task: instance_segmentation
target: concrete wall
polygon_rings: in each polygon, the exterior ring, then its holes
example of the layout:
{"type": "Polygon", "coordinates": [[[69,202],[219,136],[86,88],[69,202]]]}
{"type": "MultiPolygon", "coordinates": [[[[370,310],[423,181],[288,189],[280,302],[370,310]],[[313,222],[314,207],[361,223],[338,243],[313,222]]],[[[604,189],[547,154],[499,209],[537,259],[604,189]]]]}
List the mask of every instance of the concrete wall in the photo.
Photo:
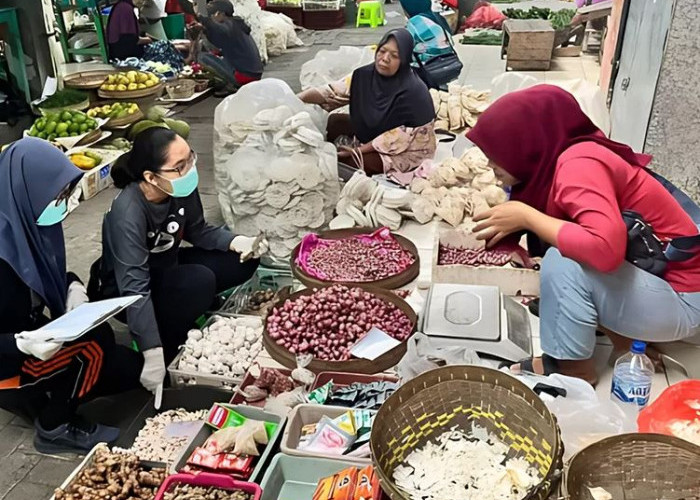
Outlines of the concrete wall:
{"type": "Polygon", "coordinates": [[[654,168],[688,193],[696,202],[700,201],[700,30],[700,10],[698,10],[698,0],[676,0],[675,10],[655,97],[645,145],[645,152],[655,155],[654,168]]]}

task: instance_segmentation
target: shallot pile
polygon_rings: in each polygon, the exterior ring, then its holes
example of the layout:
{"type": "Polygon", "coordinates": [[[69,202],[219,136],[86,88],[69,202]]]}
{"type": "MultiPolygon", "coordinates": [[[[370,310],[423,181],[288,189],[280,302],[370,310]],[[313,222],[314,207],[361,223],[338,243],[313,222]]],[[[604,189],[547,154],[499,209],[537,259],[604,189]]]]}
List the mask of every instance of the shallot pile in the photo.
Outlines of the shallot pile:
{"type": "Polygon", "coordinates": [[[438,257],[438,265],[460,265],[479,266],[483,265],[498,266],[503,266],[512,260],[512,252],[503,250],[488,250],[484,248],[473,249],[469,248],[462,248],[445,245],[440,245],[438,257]]]}
{"type": "Polygon", "coordinates": [[[337,284],[332,286],[315,290],[313,294],[300,296],[294,300],[288,300],[280,307],[274,308],[267,319],[267,329],[270,336],[275,342],[289,350],[292,354],[301,353],[309,353],[322,360],[343,361],[351,358],[350,348],[373,327],[377,327],[389,335],[401,341],[409,337],[414,327],[410,318],[393,304],[378,297],[358,287],[352,288],[337,284]]]}
{"type": "Polygon", "coordinates": [[[384,239],[380,238],[354,237],[338,240],[326,240],[316,245],[310,253],[306,263],[308,272],[323,280],[330,281],[340,281],[363,282],[375,281],[391,277],[401,273],[411,266],[415,260],[414,256],[402,247],[396,239],[392,237],[384,239]]]}

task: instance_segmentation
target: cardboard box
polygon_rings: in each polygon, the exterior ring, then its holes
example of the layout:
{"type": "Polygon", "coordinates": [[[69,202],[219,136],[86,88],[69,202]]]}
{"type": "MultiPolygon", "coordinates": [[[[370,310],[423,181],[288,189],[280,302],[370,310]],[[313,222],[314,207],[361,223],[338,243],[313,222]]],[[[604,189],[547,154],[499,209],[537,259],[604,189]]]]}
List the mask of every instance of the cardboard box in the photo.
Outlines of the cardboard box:
{"type": "Polygon", "coordinates": [[[519,295],[534,296],[539,296],[540,288],[540,280],[539,271],[528,269],[516,268],[509,265],[503,266],[476,266],[458,265],[438,265],[439,250],[440,242],[448,241],[454,244],[456,230],[439,231],[435,239],[432,267],[432,282],[439,283],[498,286],[503,294],[511,296],[519,295]]]}
{"type": "Polygon", "coordinates": [[[88,200],[109,187],[114,183],[110,175],[111,169],[111,164],[100,166],[98,166],[86,172],[80,182],[82,193],[81,200],[88,200]]]}

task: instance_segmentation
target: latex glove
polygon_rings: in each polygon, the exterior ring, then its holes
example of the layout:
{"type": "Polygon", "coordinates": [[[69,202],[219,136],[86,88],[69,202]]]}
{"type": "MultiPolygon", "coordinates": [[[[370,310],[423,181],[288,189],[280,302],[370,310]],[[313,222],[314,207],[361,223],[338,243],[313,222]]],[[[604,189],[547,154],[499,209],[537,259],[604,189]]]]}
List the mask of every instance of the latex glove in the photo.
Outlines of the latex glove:
{"type": "Polygon", "coordinates": [[[239,236],[234,237],[230,245],[230,250],[240,254],[240,261],[243,262],[252,258],[258,259],[269,250],[269,243],[265,237],[261,234],[254,238],[253,237],[239,236]]]}
{"type": "Polygon", "coordinates": [[[66,313],[85,303],[89,302],[87,291],[84,285],[78,281],[73,281],[68,288],[66,303],[66,313]]]}
{"type": "Polygon", "coordinates": [[[63,344],[62,342],[45,341],[37,341],[20,337],[20,336],[29,332],[22,332],[24,333],[15,335],[17,348],[23,353],[27,355],[32,356],[41,360],[46,361],[50,359],[62,348],[63,344]]]}
{"type": "Polygon", "coordinates": [[[156,409],[160,409],[160,400],[162,396],[163,385],[166,374],[166,369],[162,347],[158,347],[147,350],[143,352],[144,360],[144,364],[140,378],[140,382],[144,388],[151,392],[156,396],[155,405],[156,409]]]}

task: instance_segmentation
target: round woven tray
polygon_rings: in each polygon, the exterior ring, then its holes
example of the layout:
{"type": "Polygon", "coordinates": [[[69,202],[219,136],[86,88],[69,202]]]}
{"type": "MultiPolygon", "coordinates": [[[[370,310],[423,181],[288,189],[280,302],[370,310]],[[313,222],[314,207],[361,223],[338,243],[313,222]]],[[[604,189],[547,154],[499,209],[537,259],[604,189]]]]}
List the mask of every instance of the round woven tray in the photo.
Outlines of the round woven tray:
{"type": "Polygon", "coordinates": [[[69,75],[64,78],[64,85],[68,87],[80,89],[95,89],[100,87],[108,75],[118,72],[114,70],[94,70],[90,71],[79,72],[69,75]]]}
{"type": "Polygon", "coordinates": [[[485,428],[509,446],[508,458],[522,457],[539,472],[542,480],[524,499],[546,500],[561,470],[563,449],[559,428],[554,417],[536,394],[517,379],[499,371],[478,366],[454,365],[428,371],[405,383],[382,405],[374,421],[370,441],[373,463],[383,490],[393,500],[410,500],[393,482],[393,471],[413,450],[438,437],[441,433],[455,427],[469,431],[473,423],[485,428]]]}
{"type": "MultiPolygon", "coordinates": [[[[420,269],[419,254],[415,245],[409,240],[403,236],[392,233],[401,246],[410,253],[414,258],[414,263],[402,272],[393,276],[379,280],[364,282],[339,282],[350,286],[370,286],[389,289],[395,289],[405,285],[412,281],[419,275],[420,269]]],[[[331,284],[334,282],[321,280],[308,274],[300,267],[296,263],[301,243],[293,249],[291,257],[291,268],[293,275],[307,287],[317,287],[331,284]]],[[[322,239],[338,240],[363,234],[370,234],[378,228],[349,228],[347,229],[330,230],[318,233],[318,237],[322,239]]]]}
{"type": "Polygon", "coordinates": [[[137,99],[154,95],[160,95],[164,87],[164,83],[162,82],[148,88],[135,90],[117,91],[109,91],[101,89],[98,89],[98,95],[103,98],[121,100],[137,99]]]}
{"type": "Polygon", "coordinates": [[[573,456],[564,472],[562,491],[564,498],[574,500],[588,500],[592,498],[588,487],[601,487],[610,493],[614,499],[636,500],[661,499],[688,499],[700,497],[700,447],[676,437],[657,434],[634,433],[610,437],[588,446],[573,456]]]}
{"type": "MultiPolygon", "coordinates": [[[[315,373],[326,371],[346,372],[372,374],[384,371],[396,365],[404,355],[406,351],[406,340],[402,343],[372,361],[364,359],[352,359],[345,361],[327,361],[314,358],[307,368],[315,373]]],[[[263,333],[263,344],[269,354],[273,359],[286,367],[293,369],[297,367],[296,356],[270,338],[265,321],[265,327],[263,333]]],[[[408,316],[413,325],[412,334],[416,330],[417,317],[414,311],[405,301],[395,294],[384,289],[374,287],[362,286],[360,287],[388,302],[393,304],[408,316]]],[[[308,288],[291,294],[287,299],[283,299],[277,302],[273,307],[280,307],[287,300],[293,300],[303,295],[310,295],[314,293],[314,289],[308,288]]]]}

